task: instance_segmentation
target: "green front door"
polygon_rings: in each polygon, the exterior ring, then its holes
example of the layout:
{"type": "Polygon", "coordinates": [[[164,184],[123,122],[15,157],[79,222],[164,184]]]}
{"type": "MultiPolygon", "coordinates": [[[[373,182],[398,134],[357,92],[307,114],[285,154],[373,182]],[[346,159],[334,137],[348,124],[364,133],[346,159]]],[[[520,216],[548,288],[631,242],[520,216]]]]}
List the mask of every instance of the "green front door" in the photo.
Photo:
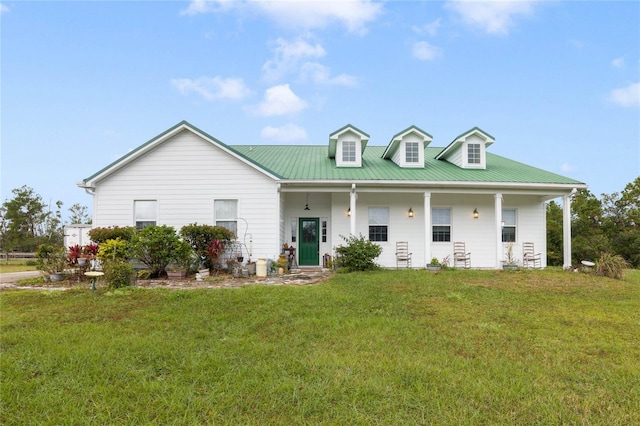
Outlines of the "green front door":
{"type": "Polygon", "coordinates": [[[319,238],[318,234],[319,222],[319,218],[299,218],[300,240],[298,254],[299,258],[298,262],[300,266],[307,265],[311,265],[315,266],[319,265],[319,238]]]}

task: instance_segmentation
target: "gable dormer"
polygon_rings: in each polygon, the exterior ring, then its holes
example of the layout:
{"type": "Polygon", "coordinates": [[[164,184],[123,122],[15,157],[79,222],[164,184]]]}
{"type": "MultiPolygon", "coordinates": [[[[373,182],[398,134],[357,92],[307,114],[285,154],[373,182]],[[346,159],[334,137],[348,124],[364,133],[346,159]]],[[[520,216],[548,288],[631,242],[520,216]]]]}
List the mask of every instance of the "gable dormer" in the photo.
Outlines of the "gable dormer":
{"type": "Polygon", "coordinates": [[[475,127],[457,137],[435,157],[439,160],[445,160],[461,168],[470,169],[486,169],[486,148],[494,142],[494,137],[477,127],[475,127]]]}
{"type": "Polygon", "coordinates": [[[432,136],[415,126],[411,126],[392,137],[390,142],[383,154],[381,158],[390,159],[399,166],[405,168],[424,168],[424,149],[432,140],[432,136]]]}
{"type": "Polygon", "coordinates": [[[351,125],[347,125],[330,135],[329,146],[329,158],[335,159],[336,167],[362,167],[362,155],[370,137],[364,132],[351,125]]]}

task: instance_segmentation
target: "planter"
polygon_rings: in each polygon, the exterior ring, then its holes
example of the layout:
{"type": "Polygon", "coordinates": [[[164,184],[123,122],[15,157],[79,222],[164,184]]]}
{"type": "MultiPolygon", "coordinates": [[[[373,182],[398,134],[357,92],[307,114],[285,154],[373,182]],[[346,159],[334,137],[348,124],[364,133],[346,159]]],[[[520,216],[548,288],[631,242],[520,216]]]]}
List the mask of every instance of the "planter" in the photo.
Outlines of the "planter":
{"type": "Polygon", "coordinates": [[[503,264],[502,268],[504,269],[502,270],[516,270],[518,269],[518,265],[514,264],[503,264]]]}
{"type": "Polygon", "coordinates": [[[87,258],[78,258],[77,261],[78,266],[86,266],[87,264],[87,258]]]}
{"type": "Polygon", "coordinates": [[[246,266],[248,270],[249,275],[255,275],[256,273],[256,263],[254,262],[248,262],[246,266]]]}
{"type": "Polygon", "coordinates": [[[428,270],[435,271],[441,270],[442,266],[441,265],[437,265],[427,264],[426,266],[428,270]]]}
{"type": "Polygon", "coordinates": [[[186,276],[186,271],[184,270],[175,270],[171,271],[166,271],[169,279],[178,279],[185,278],[186,276]]]}
{"type": "Polygon", "coordinates": [[[280,276],[284,275],[284,268],[282,267],[278,267],[278,273],[277,271],[278,276],[280,276]]]}
{"type": "Polygon", "coordinates": [[[64,274],[62,273],[52,273],[54,274],[50,274],[49,277],[51,282],[58,282],[63,280],[64,278],[64,274]]]}

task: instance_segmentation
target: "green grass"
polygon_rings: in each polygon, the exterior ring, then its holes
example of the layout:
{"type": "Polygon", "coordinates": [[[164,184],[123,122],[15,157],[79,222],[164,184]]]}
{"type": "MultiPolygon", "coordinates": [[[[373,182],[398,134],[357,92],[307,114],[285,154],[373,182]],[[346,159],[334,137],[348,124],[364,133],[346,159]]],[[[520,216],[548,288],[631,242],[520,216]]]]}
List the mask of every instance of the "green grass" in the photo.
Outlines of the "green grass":
{"type": "Polygon", "coordinates": [[[6,260],[0,260],[0,273],[18,272],[25,271],[33,271],[37,270],[36,262],[33,260],[14,260],[12,259],[7,262],[6,260]]]}
{"type": "Polygon", "coordinates": [[[624,281],[559,271],[442,271],[382,271],[358,274],[338,274],[326,283],[312,286],[250,286],[238,289],[203,290],[127,289],[122,290],[8,291],[0,293],[2,332],[0,366],[2,380],[0,414],[1,424],[248,424],[580,424],[619,425],[640,423],[640,271],[629,271],[624,281]]]}

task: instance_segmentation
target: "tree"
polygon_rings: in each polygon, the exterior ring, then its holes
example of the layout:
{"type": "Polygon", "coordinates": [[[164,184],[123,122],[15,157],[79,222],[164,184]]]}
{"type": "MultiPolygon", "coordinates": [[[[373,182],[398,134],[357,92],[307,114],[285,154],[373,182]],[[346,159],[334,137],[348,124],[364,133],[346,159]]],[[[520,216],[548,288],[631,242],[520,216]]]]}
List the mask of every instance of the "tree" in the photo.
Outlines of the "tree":
{"type": "Polygon", "coordinates": [[[635,181],[627,184],[621,194],[615,193],[610,196],[603,194],[603,203],[606,220],[605,231],[610,240],[613,252],[623,257],[631,266],[636,267],[640,266],[640,176],[635,181]]]}
{"type": "Polygon", "coordinates": [[[558,205],[555,201],[552,201],[547,204],[546,211],[547,235],[547,263],[551,266],[559,266],[563,265],[563,212],[562,207],[558,205]]]}
{"type": "Polygon", "coordinates": [[[78,203],[74,203],[68,210],[70,214],[69,223],[72,224],[91,224],[92,220],[88,213],[88,208],[85,206],[78,203]]]}
{"type": "Polygon", "coordinates": [[[604,231],[604,225],[606,221],[601,201],[597,198],[587,189],[583,189],[576,194],[572,203],[572,263],[576,264],[582,260],[594,260],[599,258],[601,254],[612,250],[610,240],[604,231]]]}
{"type": "MultiPolygon", "coordinates": [[[[60,225],[56,216],[52,216],[41,196],[31,188],[26,185],[12,190],[13,198],[2,203],[4,227],[2,242],[2,250],[6,252],[11,251],[35,251],[38,245],[46,240],[45,236],[47,231],[52,231],[60,225]]],[[[50,242],[56,242],[54,238],[49,238],[50,242]]],[[[60,201],[56,205],[61,206],[60,201]]],[[[60,244],[62,234],[60,232],[60,244]]]]}

